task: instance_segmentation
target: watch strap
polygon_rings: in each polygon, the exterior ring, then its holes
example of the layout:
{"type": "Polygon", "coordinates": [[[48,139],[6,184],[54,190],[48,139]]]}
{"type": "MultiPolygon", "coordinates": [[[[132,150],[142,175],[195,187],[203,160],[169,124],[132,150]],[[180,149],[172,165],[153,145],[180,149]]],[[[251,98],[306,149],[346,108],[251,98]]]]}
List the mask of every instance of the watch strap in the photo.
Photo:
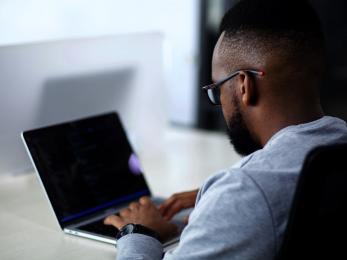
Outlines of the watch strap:
{"type": "Polygon", "coordinates": [[[160,235],[159,237],[158,233],[151,229],[142,225],[138,224],[129,223],[120,229],[116,237],[117,240],[126,235],[131,234],[135,234],[135,233],[144,235],[149,236],[156,239],[161,242],[160,235]]]}

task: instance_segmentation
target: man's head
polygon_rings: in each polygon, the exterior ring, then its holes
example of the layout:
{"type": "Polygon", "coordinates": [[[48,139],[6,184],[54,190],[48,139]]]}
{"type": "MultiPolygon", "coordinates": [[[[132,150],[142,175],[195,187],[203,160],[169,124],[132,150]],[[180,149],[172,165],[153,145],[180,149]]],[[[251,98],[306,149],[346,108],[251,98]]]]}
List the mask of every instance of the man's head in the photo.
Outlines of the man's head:
{"type": "Polygon", "coordinates": [[[324,54],[324,41],[319,21],[311,6],[304,0],[241,0],[224,16],[221,26],[221,34],[214,51],[212,63],[212,77],[215,82],[222,80],[235,71],[240,70],[239,74],[222,85],[220,98],[223,112],[228,128],[228,135],[237,152],[244,155],[249,154],[262,147],[271,136],[280,129],[288,125],[308,121],[319,117],[321,112],[318,86],[325,69],[324,54]],[[250,69],[266,72],[263,76],[250,73],[245,70],[250,69]]]}

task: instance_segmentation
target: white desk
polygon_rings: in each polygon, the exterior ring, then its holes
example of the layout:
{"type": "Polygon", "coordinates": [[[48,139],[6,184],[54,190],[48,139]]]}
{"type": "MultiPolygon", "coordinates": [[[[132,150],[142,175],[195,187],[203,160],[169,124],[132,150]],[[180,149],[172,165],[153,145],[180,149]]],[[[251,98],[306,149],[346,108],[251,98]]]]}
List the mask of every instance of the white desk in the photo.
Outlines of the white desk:
{"type": "MultiPolygon", "coordinates": [[[[42,190],[33,172],[22,176],[0,176],[0,259],[33,259],[37,260],[60,259],[113,259],[117,256],[114,246],[91,240],[72,236],[63,233],[60,229],[50,208],[42,190]]],[[[195,188],[201,185],[205,179],[216,171],[229,166],[236,162],[239,158],[232,149],[225,135],[186,129],[169,129],[165,134],[163,143],[153,151],[148,148],[143,150],[139,155],[144,168],[146,177],[153,192],[157,195],[168,196],[175,192],[195,188]]]]}

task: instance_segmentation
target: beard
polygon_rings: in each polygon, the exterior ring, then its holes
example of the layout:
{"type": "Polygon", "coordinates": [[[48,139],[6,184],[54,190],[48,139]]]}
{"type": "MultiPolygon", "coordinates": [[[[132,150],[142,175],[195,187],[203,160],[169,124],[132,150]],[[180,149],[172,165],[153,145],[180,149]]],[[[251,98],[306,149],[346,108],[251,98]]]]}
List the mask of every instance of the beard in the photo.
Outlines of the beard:
{"type": "Polygon", "coordinates": [[[232,116],[228,119],[227,124],[227,129],[226,131],[229,138],[231,144],[234,148],[237,153],[243,156],[248,155],[262,148],[261,144],[256,141],[252,136],[246,125],[241,112],[239,104],[237,99],[235,97],[234,102],[235,107],[235,111],[232,116]]]}

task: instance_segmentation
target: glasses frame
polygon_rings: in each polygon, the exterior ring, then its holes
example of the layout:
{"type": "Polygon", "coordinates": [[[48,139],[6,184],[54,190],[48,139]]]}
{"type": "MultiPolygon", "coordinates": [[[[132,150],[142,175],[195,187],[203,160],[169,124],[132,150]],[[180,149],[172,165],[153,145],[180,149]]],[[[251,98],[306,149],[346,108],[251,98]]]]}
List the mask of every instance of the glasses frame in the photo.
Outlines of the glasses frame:
{"type": "Polygon", "coordinates": [[[213,89],[219,88],[226,82],[238,75],[242,72],[245,72],[260,76],[264,76],[266,72],[262,71],[253,69],[240,69],[233,72],[228,76],[225,78],[215,83],[210,84],[202,87],[202,91],[203,89],[206,93],[208,97],[208,99],[212,105],[219,106],[221,105],[220,99],[219,97],[219,102],[215,102],[210,98],[209,91],[213,91],[213,89]]]}

